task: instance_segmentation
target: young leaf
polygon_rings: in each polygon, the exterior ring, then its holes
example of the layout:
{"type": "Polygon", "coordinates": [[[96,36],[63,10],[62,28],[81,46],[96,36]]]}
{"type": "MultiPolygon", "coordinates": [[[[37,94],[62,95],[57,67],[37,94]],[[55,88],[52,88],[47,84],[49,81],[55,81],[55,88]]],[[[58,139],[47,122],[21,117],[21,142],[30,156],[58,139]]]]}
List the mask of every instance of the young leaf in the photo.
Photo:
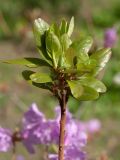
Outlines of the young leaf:
{"type": "Polygon", "coordinates": [[[67,33],[68,29],[68,25],[66,21],[63,19],[60,26],[60,35],[62,35],[66,33],[67,33]]]}
{"type": "Polygon", "coordinates": [[[78,100],[85,101],[94,100],[98,98],[99,97],[99,93],[92,88],[90,87],[85,86],[83,87],[84,89],[82,96],[81,97],[80,96],[78,100]]]}
{"type": "Polygon", "coordinates": [[[72,42],[71,40],[67,34],[63,34],[60,39],[63,52],[64,52],[68,49],[72,42]]]}
{"type": "Polygon", "coordinates": [[[93,54],[90,56],[90,58],[95,59],[97,62],[97,66],[94,70],[93,75],[95,75],[95,76],[104,68],[106,64],[109,60],[111,56],[111,50],[108,48],[104,48],[106,49],[101,49],[97,51],[93,54]]]}
{"type": "Polygon", "coordinates": [[[77,41],[73,42],[72,46],[76,51],[78,59],[79,58],[84,60],[88,60],[89,57],[88,54],[87,54],[90,49],[92,45],[93,41],[91,37],[86,37],[84,38],[83,38],[77,41]]]}
{"type": "Polygon", "coordinates": [[[87,86],[92,88],[98,92],[104,93],[105,91],[106,93],[106,86],[100,81],[92,77],[83,76],[79,78],[79,81],[81,85],[87,86]]]}
{"type": "Polygon", "coordinates": [[[69,27],[68,28],[68,32],[67,33],[69,37],[72,35],[74,27],[74,17],[72,17],[70,21],[69,27]]]}
{"type": "Polygon", "coordinates": [[[67,51],[65,53],[65,62],[64,66],[67,68],[65,69],[70,68],[74,69],[74,60],[76,56],[76,53],[74,49],[75,48],[69,47],[67,51]]]}
{"type": "Polygon", "coordinates": [[[76,81],[67,81],[70,88],[71,92],[74,98],[75,97],[77,99],[79,99],[83,93],[84,90],[83,89],[82,85],[78,84],[78,82],[76,81]]]}
{"type": "Polygon", "coordinates": [[[95,68],[97,65],[97,64],[96,60],[92,59],[87,59],[89,60],[85,61],[79,59],[79,61],[77,63],[77,69],[79,72],[83,72],[87,74],[88,74],[92,73],[95,68]]]}
{"type": "Polygon", "coordinates": [[[60,37],[60,33],[58,25],[55,23],[53,23],[50,27],[49,29],[51,33],[52,32],[58,37],[60,37]]]}
{"type": "Polygon", "coordinates": [[[51,65],[52,64],[51,61],[50,57],[49,57],[47,52],[46,49],[46,41],[45,43],[46,37],[46,33],[49,28],[49,25],[43,20],[39,18],[35,20],[33,28],[33,31],[36,42],[37,47],[38,51],[42,56],[45,61],[49,64],[51,65]]]}
{"type": "Polygon", "coordinates": [[[46,30],[47,31],[49,29],[49,25],[43,20],[40,18],[39,18],[35,20],[33,28],[33,31],[36,43],[37,46],[41,47],[42,42],[41,44],[41,38],[44,34],[46,30]]]}
{"type": "Polygon", "coordinates": [[[22,73],[23,78],[30,84],[36,87],[44,89],[47,89],[51,91],[52,82],[51,84],[51,82],[45,83],[37,83],[33,82],[30,78],[31,75],[35,73],[35,72],[28,70],[24,70],[22,73]]]}
{"type": "Polygon", "coordinates": [[[57,36],[52,32],[48,32],[48,34],[46,38],[46,46],[47,52],[49,56],[53,61],[54,67],[57,68],[58,63],[61,52],[61,47],[60,42],[57,36]]]}
{"type": "Polygon", "coordinates": [[[92,45],[93,40],[92,39],[91,37],[87,37],[80,39],[80,40],[73,43],[72,46],[76,51],[77,61],[76,66],[78,70],[87,70],[85,71],[89,72],[92,70],[90,69],[92,65],[92,61],[90,61],[89,57],[88,52],[90,49],[92,45]]]}
{"type": "Polygon", "coordinates": [[[47,51],[46,50],[46,46],[45,41],[42,45],[42,47],[37,47],[38,51],[42,57],[45,62],[46,60],[46,64],[47,62],[51,67],[52,65],[52,60],[48,55],[47,51]]]}
{"type": "Polygon", "coordinates": [[[4,63],[13,64],[24,65],[28,67],[33,68],[41,66],[46,66],[50,67],[50,65],[45,61],[41,59],[37,58],[29,58],[31,57],[28,58],[14,59],[3,61],[4,63]]]}
{"type": "Polygon", "coordinates": [[[51,77],[47,74],[43,73],[35,73],[31,75],[30,74],[30,78],[33,82],[38,83],[43,83],[52,82],[52,81],[51,77]]]}
{"type": "Polygon", "coordinates": [[[80,63],[79,61],[79,65],[77,62],[77,66],[78,76],[80,74],[81,76],[81,73],[84,74],[82,73],[86,74],[84,73],[88,74],[91,73],[91,68],[88,68],[90,67],[83,62],[80,63]]]}
{"type": "Polygon", "coordinates": [[[85,99],[85,101],[89,100],[93,100],[98,98],[99,94],[97,91],[90,87],[86,86],[82,86],[82,85],[83,84],[78,81],[67,81],[70,88],[72,94],[75,99],[76,97],[76,99],[84,101],[85,99]]]}

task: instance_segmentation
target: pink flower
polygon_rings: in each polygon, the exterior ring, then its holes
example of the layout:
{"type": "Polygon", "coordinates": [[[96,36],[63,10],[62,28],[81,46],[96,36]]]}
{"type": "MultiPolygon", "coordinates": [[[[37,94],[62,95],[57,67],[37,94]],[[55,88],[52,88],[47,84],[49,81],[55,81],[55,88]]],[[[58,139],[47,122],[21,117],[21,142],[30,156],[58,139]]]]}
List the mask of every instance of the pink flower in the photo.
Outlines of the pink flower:
{"type": "Polygon", "coordinates": [[[115,28],[109,28],[105,31],[104,38],[104,47],[108,48],[112,48],[115,44],[117,40],[117,32],[115,28]]]}

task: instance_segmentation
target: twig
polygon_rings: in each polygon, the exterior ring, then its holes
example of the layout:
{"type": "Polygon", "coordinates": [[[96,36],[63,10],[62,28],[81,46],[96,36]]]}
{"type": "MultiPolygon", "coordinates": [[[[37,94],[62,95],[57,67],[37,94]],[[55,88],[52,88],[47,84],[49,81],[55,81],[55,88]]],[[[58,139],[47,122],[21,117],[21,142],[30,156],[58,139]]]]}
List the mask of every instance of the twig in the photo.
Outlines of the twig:
{"type": "Polygon", "coordinates": [[[13,153],[12,151],[13,155],[12,153],[12,159],[10,160],[16,160],[16,144],[14,142],[13,149],[13,153]]]}
{"type": "Polygon", "coordinates": [[[65,133],[65,129],[66,115],[66,102],[67,104],[66,97],[66,93],[64,90],[62,94],[62,99],[60,101],[61,113],[60,128],[59,143],[59,158],[57,159],[62,160],[64,160],[64,145],[65,133]]]}

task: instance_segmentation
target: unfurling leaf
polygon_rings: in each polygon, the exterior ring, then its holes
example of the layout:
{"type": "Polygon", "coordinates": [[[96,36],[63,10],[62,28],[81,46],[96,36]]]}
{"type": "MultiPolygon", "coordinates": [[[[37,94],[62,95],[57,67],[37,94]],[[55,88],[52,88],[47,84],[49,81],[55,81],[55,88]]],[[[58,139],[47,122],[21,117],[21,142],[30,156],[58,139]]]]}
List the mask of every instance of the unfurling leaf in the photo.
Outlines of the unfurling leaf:
{"type": "Polygon", "coordinates": [[[49,31],[54,33],[57,37],[60,37],[60,31],[58,25],[55,23],[54,23],[49,27],[49,31]]]}
{"type": "Polygon", "coordinates": [[[70,21],[70,23],[68,29],[68,33],[67,33],[69,37],[72,35],[74,27],[74,17],[72,17],[70,21]]]}
{"type": "Polygon", "coordinates": [[[68,49],[72,42],[68,35],[66,34],[64,34],[62,35],[60,41],[61,39],[61,44],[63,52],[64,52],[68,49]]]}
{"type": "Polygon", "coordinates": [[[33,28],[33,31],[36,43],[37,46],[41,47],[42,42],[41,44],[41,37],[45,34],[45,30],[46,32],[49,28],[49,25],[43,20],[40,18],[39,18],[35,20],[33,28]]]}
{"type": "Polygon", "coordinates": [[[54,67],[57,68],[58,63],[61,52],[61,45],[59,40],[57,36],[52,32],[48,32],[48,34],[46,38],[46,49],[49,56],[53,61],[54,67]]]}
{"type": "Polygon", "coordinates": [[[47,63],[51,65],[51,61],[47,53],[46,48],[45,40],[46,38],[46,32],[48,31],[49,27],[49,25],[43,20],[39,18],[35,20],[33,28],[34,37],[35,37],[36,44],[38,51],[42,57],[47,63]]]}
{"type": "Polygon", "coordinates": [[[66,33],[67,33],[68,29],[68,23],[63,19],[60,26],[60,34],[62,35],[66,33]]]}

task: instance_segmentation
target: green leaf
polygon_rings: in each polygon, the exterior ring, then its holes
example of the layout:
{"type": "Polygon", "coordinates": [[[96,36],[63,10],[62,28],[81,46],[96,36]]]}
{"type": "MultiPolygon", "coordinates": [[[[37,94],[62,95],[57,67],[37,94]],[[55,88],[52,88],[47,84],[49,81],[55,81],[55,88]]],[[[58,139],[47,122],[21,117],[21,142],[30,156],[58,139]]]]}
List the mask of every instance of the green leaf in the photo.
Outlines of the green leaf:
{"type": "Polygon", "coordinates": [[[81,85],[87,86],[92,88],[98,92],[104,93],[105,91],[106,93],[106,86],[100,81],[92,77],[83,76],[79,78],[79,81],[81,85]]]}
{"type": "Polygon", "coordinates": [[[83,89],[82,85],[78,84],[78,82],[76,81],[67,81],[70,88],[71,92],[74,98],[75,97],[77,99],[79,99],[83,93],[83,89]]]}
{"type": "Polygon", "coordinates": [[[45,61],[41,59],[37,58],[29,58],[31,57],[28,58],[14,59],[3,61],[4,63],[13,64],[24,65],[28,67],[33,68],[41,66],[46,66],[50,67],[50,65],[45,61]]]}
{"type": "Polygon", "coordinates": [[[32,82],[30,78],[30,75],[34,74],[36,72],[29,70],[24,70],[22,73],[23,78],[30,84],[32,84],[32,82]]]}
{"type": "Polygon", "coordinates": [[[83,38],[80,40],[73,43],[72,46],[75,50],[76,51],[77,61],[76,65],[77,69],[78,70],[82,71],[91,72],[92,66],[94,67],[94,65],[93,60],[90,60],[89,57],[88,52],[90,49],[92,45],[93,41],[91,37],[87,37],[83,38]]]}
{"type": "Polygon", "coordinates": [[[92,88],[90,87],[85,86],[83,87],[84,89],[82,96],[81,97],[80,96],[78,100],[84,101],[88,101],[97,99],[99,97],[99,93],[92,88]]]}
{"type": "Polygon", "coordinates": [[[69,27],[68,28],[68,32],[67,33],[69,37],[72,35],[74,27],[74,17],[72,17],[70,21],[69,27]]]}
{"type": "Polygon", "coordinates": [[[82,74],[85,73],[91,73],[96,66],[96,60],[92,59],[84,60],[86,61],[82,60],[80,62],[80,58],[78,62],[78,60],[76,56],[76,52],[75,49],[70,46],[68,50],[66,51],[65,56],[65,67],[68,68],[76,69],[78,73],[78,75],[82,73],[82,74]]]}
{"type": "Polygon", "coordinates": [[[35,73],[31,75],[30,74],[30,78],[33,82],[38,83],[43,83],[52,82],[52,81],[51,77],[47,74],[43,73],[35,73]]]}
{"type": "Polygon", "coordinates": [[[55,23],[54,23],[50,26],[49,31],[54,33],[54,34],[58,36],[56,37],[60,37],[60,33],[58,25],[55,23]]]}
{"type": "Polygon", "coordinates": [[[72,45],[72,46],[76,51],[78,59],[79,58],[85,61],[86,59],[87,61],[89,57],[88,54],[87,54],[90,49],[92,45],[93,41],[91,37],[86,37],[81,39],[77,41],[75,41],[72,45]]]}
{"type": "Polygon", "coordinates": [[[46,42],[45,44],[46,36],[46,32],[48,31],[49,27],[49,25],[43,20],[39,18],[35,20],[33,28],[33,31],[36,42],[37,47],[38,51],[42,56],[45,61],[51,65],[51,61],[50,57],[49,57],[47,52],[46,51],[46,42]]]}
{"type": "Polygon", "coordinates": [[[52,83],[48,82],[49,83],[37,83],[33,82],[30,78],[31,75],[35,73],[35,72],[28,70],[24,70],[22,73],[23,78],[30,84],[36,87],[44,89],[47,89],[51,91],[52,83]]]}
{"type": "Polygon", "coordinates": [[[93,54],[90,56],[90,58],[95,59],[97,62],[97,66],[94,70],[93,75],[97,75],[105,66],[106,64],[109,60],[111,56],[111,49],[107,48],[103,49],[101,49],[97,51],[93,54]]]}
{"type": "Polygon", "coordinates": [[[67,33],[68,29],[68,23],[63,19],[60,26],[60,34],[62,35],[66,33],[67,33]]]}
{"type": "Polygon", "coordinates": [[[32,82],[32,85],[39,88],[46,89],[52,92],[52,88],[51,90],[53,84],[51,82],[43,83],[38,83],[32,82]]]}
{"type": "Polygon", "coordinates": [[[64,52],[68,49],[72,42],[71,40],[67,34],[63,34],[60,39],[63,52],[64,52]]]}
{"type": "Polygon", "coordinates": [[[88,59],[87,61],[83,61],[81,60],[80,62],[80,59],[77,63],[77,70],[80,72],[89,74],[92,73],[97,64],[96,60],[92,59],[88,59]]]}
{"type": "Polygon", "coordinates": [[[54,52],[59,52],[60,50],[60,46],[61,48],[60,42],[58,38],[53,32],[49,32],[46,38],[46,47],[47,51],[49,54],[49,55],[51,59],[53,55],[52,54],[56,53],[54,52]]]}
{"type": "Polygon", "coordinates": [[[86,67],[91,70],[93,70],[97,65],[97,61],[94,59],[90,59],[89,59],[87,64],[86,62],[86,67]]]}
{"type": "Polygon", "coordinates": [[[61,52],[61,47],[60,42],[58,38],[53,32],[49,32],[46,38],[46,46],[47,52],[49,56],[53,61],[54,67],[57,68],[58,63],[61,52]]]}
{"type": "Polygon", "coordinates": [[[99,93],[97,91],[90,87],[86,86],[82,86],[82,85],[79,80],[77,81],[78,80],[74,81],[67,81],[70,88],[72,94],[74,98],[79,99],[77,100],[85,101],[97,99],[99,97],[99,93]]]}
{"type": "Polygon", "coordinates": [[[36,43],[37,46],[41,47],[42,43],[41,42],[41,38],[49,28],[49,26],[45,21],[40,18],[39,18],[34,21],[33,30],[34,35],[36,43]]]}
{"type": "Polygon", "coordinates": [[[75,48],[69,47],[67,51],[65,53],[65,62],[64,66],[67,68],[74,68],[75,63],[74,62],[76,55],[76,53],[74,49],[75,48]]]}
{"type": "Polygon", "coordinates": [[[52,65],[52,61],[50,57],[49,58],[48,54],[46,50],[46,46],[45,42],[43,42],[42,47],[37,47],[38,51],[42,57],[45,62],[46,60],[46,64],[47,62],[51,67],[52,65]]]}
{"type": "Polygon", "coordinates": [[[63,73],[72,74],[77,74],[77,70],[76,69],[68,68],[69,69],[65,69],[63,72],[63,73]]]}
{"type": "Polygon", "coordinates": [[[86,68],[84,69],[89,71],[89,67],[87,66],[90,66],[90,62],[88,52],[90,49],[92,45],[93,41],[91,37],[86,37],[84,38],[83,38],[73,43],[72,46],[75,50],[76,51],[77,61],[76,65],[78,70],[84,70],[82,69],[86,68]]]}

